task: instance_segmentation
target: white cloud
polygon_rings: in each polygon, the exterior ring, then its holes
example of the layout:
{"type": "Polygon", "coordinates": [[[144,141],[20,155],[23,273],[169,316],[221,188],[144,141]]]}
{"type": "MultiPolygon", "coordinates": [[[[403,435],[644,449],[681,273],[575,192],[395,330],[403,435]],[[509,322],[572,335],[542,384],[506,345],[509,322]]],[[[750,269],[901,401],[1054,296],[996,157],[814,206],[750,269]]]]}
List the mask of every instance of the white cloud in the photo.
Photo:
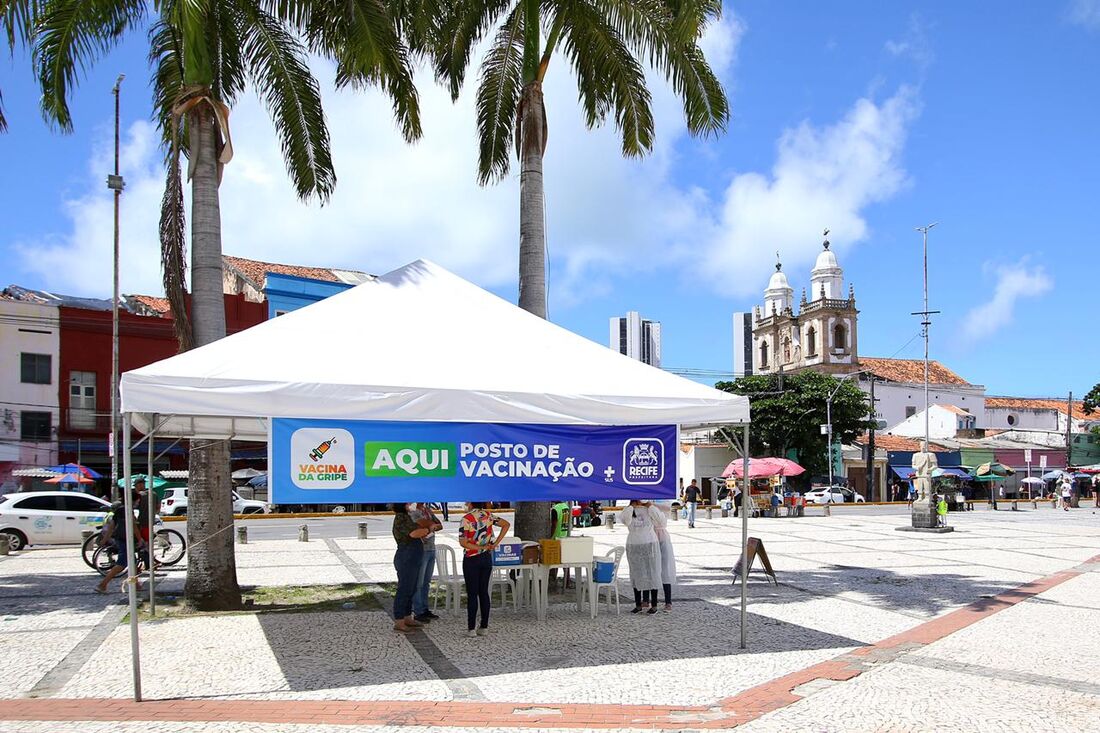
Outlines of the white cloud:
{"type": "Polygon", "coordinates": [[[928,24],[919,13],[912,13],[909,18],[905,34],[903,38],[887,40],[884,46],[887,52],[893,56],[908,59],[914,62],[919,70],[924,71],[934,60],[935,56],[929,36],[928,24]]]}
{"type": "MultiPolygon", "coordinates": [[[[323,91],[338,179],[336,192],[326,206],[299,203],[291,189],[267,112],[253,96],[242,99],[231,115],[235,156],[226,170],[221,192],[224,253],[266,260],[384,272],[419,257],[430,258],[485,286],[502,286],[516,281],[518,226],[518,177],[514,166],[511,177],[494,186],[478,187],[475,177],[477,152],[472,82],[456,105],[425,73],[418,76],[425,136],[416,145],[405,145],[394,128],[388,102],[379,94],[323,91]]],[[[549,248],[555,282],[551,303],[567,305],[590,293],[606,272],[635,261],[652,261],[670,238],[695,221],[697,194],[671,183],[677,143],[686,136],[681,107],[663,79],[652,79],[657,136],[654,152],[644,160],[623,160],[614,126],[587,131],[577,102],[576,82],[560,57],[551,67],[545,88],[549,120],[549,141],[545,166],[549,248]]],[[[26,266],[59,291],[102,295],[110,276],[111,200],[102,182],[108,163],[109,130],[101,130],[81,192],[66,203],[71,231],[21,245],[26,266]],[[87,266],[79,282],[67,277],[65,265],[77,258],[87,266]]],[[[159,292],[157,221],[164,178],[154,129],[141,121],[129,127],[124,146],[127,189],[122,201],[123,292],[159,292]]],[[[728,76],[744,28],[731,12],[709,30],[704,42],[719,76],[728,76]]],[[[332,78],[327,63],[316,63],[319,79],[332,78]]]]}
{"type": "Polygon", "coordinates": [[[914,90],[904,87],[880,104],[865,98],[858,100],[843,119],[828,127],[816,128],[808,123],[784,132],[779,141],[777,159],[769,176],[753,172],[736,174],[728,187],[709,235],[704,240],[697,273],[720,289],[741,295],[759,292],[774,263],[774,252],[778,249],[789,269],[811,262],[820,250],[819,232],[826,227],[831,230],[830,239],[842,250],[868,237],[868,226],[861,213],[867,205],[887,199],[908,183],[900,161],[908,126],[919,110],[914,90]]]}
{"type": "Polygon", "coordinates": [[[1072,0],[1067,9],[1067,16],[1070,22],[1090,30],[1096,31],[1100,29],[1100,0],[1072,0]]]}
{"type": "Polygon", "coordinates": [[[992,271],[996,278],[992,296],[987,302],[975,307],[968,312],[963,323],[963,332],[970,340],[986,338],[1012,323],[1017,302],[1022,299],[1039,297],[1053,288],[1053,281],[1042,266],[1031,266],[1025,257],[1017,263],[993,267],[986,265],[986,272],[992,271]]]}

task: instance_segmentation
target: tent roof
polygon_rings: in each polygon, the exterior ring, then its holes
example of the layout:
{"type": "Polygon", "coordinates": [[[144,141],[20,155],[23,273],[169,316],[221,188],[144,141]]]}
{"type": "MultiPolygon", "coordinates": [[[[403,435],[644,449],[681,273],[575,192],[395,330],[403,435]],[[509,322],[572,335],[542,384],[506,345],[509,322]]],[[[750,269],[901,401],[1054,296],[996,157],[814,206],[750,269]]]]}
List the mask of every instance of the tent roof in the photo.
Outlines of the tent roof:
{"type": "Polygon", "coordinates": [[[148,433],[150,414],[157,414],[157,435],[267,439],[266,417],[364,420],[440,421],[582,424],[743,424],[749,422],[749,399],[716,390],[638,362],[531,314],[428,261],[418,260],[374,280],[196,349],[125,373],[121,378],[122,412],[134,413],[134,426],[148,433]]]}

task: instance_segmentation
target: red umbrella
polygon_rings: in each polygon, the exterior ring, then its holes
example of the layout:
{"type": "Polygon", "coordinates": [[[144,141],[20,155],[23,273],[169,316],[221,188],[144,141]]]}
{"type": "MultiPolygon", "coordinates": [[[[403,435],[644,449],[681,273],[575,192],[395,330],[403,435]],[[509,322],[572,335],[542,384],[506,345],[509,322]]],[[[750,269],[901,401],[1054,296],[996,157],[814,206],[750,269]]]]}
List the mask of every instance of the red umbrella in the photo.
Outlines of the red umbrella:
{"type": "Polygon", "coordinates": [[[773,462],[782,468],[782,472],[778,475],[787,476],[793,476],[801,474],[805,472],[805,468],[793,461],[785,458],[774,457],[766,459],[773,462]]]}
{"type": "MultiPolygon", "coordinates": [[[[773,458],[749,458],[749,478],[761,478],[782,475],[783,468],[777,464],[773,458]]],[[[727,478],[731,477],[743,478],[743,459],[738,459],[731,462],[722,473],[722,477],[727,478]]]]}
{"type": "Polygon", "coordinates": [[[65,473],[46,480],[44,483],[57,484],[68,484],[72,483],[81,484],[92,484],[94,481],[80,474],[72,473],[65,473]]]}

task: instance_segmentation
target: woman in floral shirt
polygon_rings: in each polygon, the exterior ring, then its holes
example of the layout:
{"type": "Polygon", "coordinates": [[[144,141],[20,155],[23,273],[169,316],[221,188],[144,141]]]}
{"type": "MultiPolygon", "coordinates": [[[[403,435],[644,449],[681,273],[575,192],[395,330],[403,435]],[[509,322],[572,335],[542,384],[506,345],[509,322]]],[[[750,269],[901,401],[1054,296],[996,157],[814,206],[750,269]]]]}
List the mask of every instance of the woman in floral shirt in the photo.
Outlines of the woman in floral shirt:
{"type": "Polygon", "coordinates": [[[469,510],[461,519],[459,542],[465,553],[463,561],[463,572],[467,593],[468,637],[483,636],[487,634],[490,605],[489,589],[492,572],[492,551],[501,541],[511,526],[507,521],[492,514],[487,503],[468,503],[469,510]],[[474,630],[480,606],[480,626],[474,630]],[[500,531],[494,536],[494,527],[499,527],[500,531]]]}

